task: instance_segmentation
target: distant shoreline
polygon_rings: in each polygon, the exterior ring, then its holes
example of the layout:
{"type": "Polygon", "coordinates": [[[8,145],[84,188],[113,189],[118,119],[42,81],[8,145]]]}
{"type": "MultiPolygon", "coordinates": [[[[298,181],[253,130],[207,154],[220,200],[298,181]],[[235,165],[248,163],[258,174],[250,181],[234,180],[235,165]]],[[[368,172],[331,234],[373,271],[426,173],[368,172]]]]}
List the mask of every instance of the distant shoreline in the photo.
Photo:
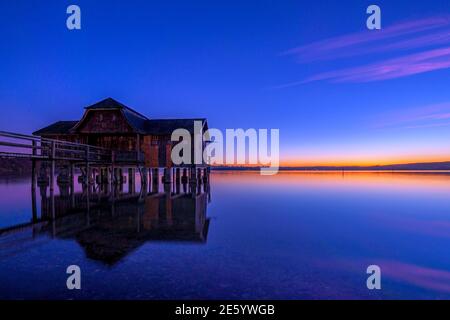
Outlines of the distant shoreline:
{"type": "MultiPolygon", "coordinates": [[[[369,171],[373,172],[377,171],[381,172],[400,171],[439,171],[443,172],[450,171],[450,161],[446,162],[415,163],[405,164],[382,165],[378,166],[298,166],[290,167],[284,166],[279,168],[279,171],[294,171],[317,172],[323,172],[332,171],[336,172],[347,171],[369,171]]],[[[254,171],[259,170],[263,167],[256,166],[252,167],[234,166],[212,166],[210,170],[217,171],[254,171]]]]}
{"type": "MultiPolygon", "coordinates": [[[[333,172],[337,173],[346,172],[367,172],[390,173],[400,172],[408,173],[406,172],[417,173],[421,172],[426,173],[440,173],[438,172],[445,173],[450,173],[450,170],[443,170],[425,169],[405,170],[407,169],[399,170],[382,170],[360,169],[359,170],[353,169],[342,169],[338,170],[328,169],[319,169],[315,170],[311,169],[295,169],[289,168],[291,169],[279,169],[278,172],[299,172],[310,173],[333,172]]],[[[216,172],[239,171],[246,172],[244,171],[251,172],[260,172],[260,169],[256,168],[250,168],[246,169],[240,168],[235,168],[223,169],[225,168],[216,169],[212,168],[211,171],[216,172]]]]}

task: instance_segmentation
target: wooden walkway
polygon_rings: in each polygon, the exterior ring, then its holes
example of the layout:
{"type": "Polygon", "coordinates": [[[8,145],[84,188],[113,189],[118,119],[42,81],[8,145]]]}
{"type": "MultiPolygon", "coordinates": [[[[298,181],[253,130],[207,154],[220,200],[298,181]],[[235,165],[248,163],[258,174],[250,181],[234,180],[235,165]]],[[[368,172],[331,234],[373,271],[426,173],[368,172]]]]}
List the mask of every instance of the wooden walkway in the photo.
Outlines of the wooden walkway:
{"type": "Polygon", "coordinates": [[[47,139],[33,136],[15,133],[0,131],[0,157],[19,158],[26,158],[40,160],[61,160],[77,162],[77,161],[88,162],[94,162],[111,163],[113,160],[113,153],[111,150],[83,144],[67,142],[58,140],[47,139]]]}
{"type": "Polygon", "coordinates": [[[58,140],[49,139],[16,133],[0,131],[0,157],[7,158],[25,158],[34,160],[61,161],[78,162],[109,165],[115,162],[119,163],[134,164],[140,164],[144,162],[144,158],[142,153],[133,151],[129,152],[125,151],[115,152],[109,149],[79,143],[75,143],[58,140]]]}

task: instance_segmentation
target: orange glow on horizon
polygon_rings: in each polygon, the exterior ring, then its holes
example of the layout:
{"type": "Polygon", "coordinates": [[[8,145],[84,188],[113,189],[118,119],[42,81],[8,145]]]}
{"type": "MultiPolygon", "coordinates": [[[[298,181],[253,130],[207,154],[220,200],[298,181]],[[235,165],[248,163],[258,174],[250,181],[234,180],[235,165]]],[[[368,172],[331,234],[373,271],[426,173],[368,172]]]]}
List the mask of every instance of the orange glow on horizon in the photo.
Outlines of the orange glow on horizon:
{"type": "MultiPolygon", "coordinates": [[[[369,158],[361,157],[354,157],[352,158],[347,156],[331,157],[306,157],[299,159],[286,159],[280,161],[280,167],[304,167],[327,166],[337,167],[348,166],[379,166],[405,164],[424,163],[445,162],[450,161],[450,154],[448,155],[442,155],[406,156],[399,156],[373,157],[369,158]]],[[[236,164],[232,165],[225,164],[221,165],[212,165],[215,166],[238,167],[251,167],[260,166],[257,164],[246,164],[240,165],[236,164]]]]}
{"type": "Polygon", "coordinates": [[[293,159],[285,160],[280,163],[280,166],[291,167],[298,166],[302,167],[303,166],[376,166],[393,165],[402,164],[425,163],[441,162],[450,161],[450,155],[434,156],[426,156],[416,156],[412,157],[404,156],[396,156],[388,157],[370,158],[358,157],[350,158],[345,156],[327,159],[316,159],[312,158],[298,159],[293,159]]]}

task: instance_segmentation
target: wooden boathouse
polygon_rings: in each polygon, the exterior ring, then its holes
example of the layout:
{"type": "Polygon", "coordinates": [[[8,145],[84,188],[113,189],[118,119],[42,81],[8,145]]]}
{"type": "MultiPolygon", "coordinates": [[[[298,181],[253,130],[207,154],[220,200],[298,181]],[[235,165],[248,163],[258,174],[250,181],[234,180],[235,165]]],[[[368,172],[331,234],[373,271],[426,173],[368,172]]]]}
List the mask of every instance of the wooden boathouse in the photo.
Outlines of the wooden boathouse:
{"type": "MultiPolygon", "coordinates": [[[[128,175],[133,180],[137,169],[141,175],[141,181],[146,184],[150,174],[154,183],[159,180],[159,169],[164,168],[163,182],[168,183],[175,179],[189,179],[190,182],[199,183],[209,177],[209,167],[206,163],[196,164],[182,164],[176,167],[171,160],[171,151],[176,142],[171,141],[171,133],[177,129],[186,129],[191,135],[191,141],[194,141],[194,130],[196,125],[201,127],[201,136],[208,128],[207,120],[203,118],[185,119],[152,119],[111,98],[107,98],[86,108],[81,119],[76,121],[59,121],[34,132],[33,136],[39,137],[39,143],[42,147],[39,156],[48,156],[49,160],[59,160],[70,164],[72,177],[75,166],[80,168],[87,182],[97,178],[97,172],[101,182],[110,183],[120,183],[123,177],[121,169],[126,168],[130,171],[128,175]],[[70,156],[64,159],[64,154],[73,153],[79,146],[83,146],[87,148],[85,156],[81,156],[79,160],[70,156]]],[[[55,171],[53,162],[50,176],[52,177],[55,171]]],[[[202,140],[202,147],[206,147],[207,141],[202,140]]]]}
{"type": "Polygon", "coordinates": [[[188,130],[193,136],[194,132],[194,121],[201,122],[203,132],[208,129],[207,122],[205,118],[191,119],[150,119],[134,110],[111,98],[108,98],[86,108],[81,120],[75,121],[59,121],[37,131],[33,135],[45,138],[89,145],[116,151],[117,160],[140,163],[148,167],[157,167],[164,168],[173,166],[171,159],[171,152],[173,144],[170,137],[173,131],[180,128],[188,130]]]}

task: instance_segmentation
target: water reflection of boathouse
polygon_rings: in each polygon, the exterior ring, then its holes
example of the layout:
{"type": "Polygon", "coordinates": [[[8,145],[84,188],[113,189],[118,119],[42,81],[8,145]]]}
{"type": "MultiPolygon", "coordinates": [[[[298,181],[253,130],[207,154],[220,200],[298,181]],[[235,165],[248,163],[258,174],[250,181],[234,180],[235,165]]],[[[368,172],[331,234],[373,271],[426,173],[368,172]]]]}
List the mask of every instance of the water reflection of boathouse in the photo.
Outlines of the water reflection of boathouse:
{"type": "MultiPolygon", "coordinates": [[[[66,239],[76,241],[84,250],[88,258],[108,264],[113,264],[119,261],[132,251],[149,241],[182,242],[196,243],[201,244],[206,242],[208,233],[209,223],[207,216],[207,205],[210,200],[210,188],[208,179],[200,182],[195,178],[195,182],[187,180],[174,180],[175,183],[161,183],[148,189],[144,185],[138,193],[135,188],[128,186],[128,190],[124,189],[124,184],[111,189],[109,185],[99,184],[93,184],[88,191],[85,184],[80,183],[81,188],[80,192],[75,192],[74,181],[62,181],[58,183],[60,193],[56,195],[50,192],[46,184],[40,185],[40,206],[34,206],[32,222],[27,228],[32,228],[34,238],[48,235],[56,239],[66,239]]],[[[21,225],[16,232],[23,231],[25,226],[21,225]]],[[[14,232],[12,227],[7,232],[14,232]]]]}

